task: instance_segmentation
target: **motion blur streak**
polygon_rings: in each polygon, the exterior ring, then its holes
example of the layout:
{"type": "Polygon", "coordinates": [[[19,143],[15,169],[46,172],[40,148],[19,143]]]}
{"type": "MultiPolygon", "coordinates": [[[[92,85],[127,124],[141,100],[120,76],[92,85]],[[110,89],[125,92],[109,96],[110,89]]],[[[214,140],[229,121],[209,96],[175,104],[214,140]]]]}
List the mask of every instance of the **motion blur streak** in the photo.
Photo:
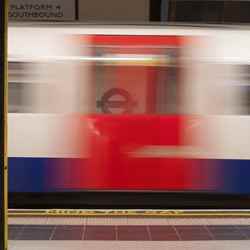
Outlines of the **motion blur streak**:
{"type": "Polygon", "coordinates": [[[193,29],[176,27],[160,28],[129,28],[119,27],[106,29],[102,27],[62,28],[53,27],[49,28],[25,27],[10,27],[9,56],[9,138],[10,192],[33,192],[97,190],[147,190],[170,191],[204,191],[224,193],[250,193],[250,150],[250,89],[249,85],[250,43],[250,30],[226,30],[211,28],[199,28],[193,29]]]}

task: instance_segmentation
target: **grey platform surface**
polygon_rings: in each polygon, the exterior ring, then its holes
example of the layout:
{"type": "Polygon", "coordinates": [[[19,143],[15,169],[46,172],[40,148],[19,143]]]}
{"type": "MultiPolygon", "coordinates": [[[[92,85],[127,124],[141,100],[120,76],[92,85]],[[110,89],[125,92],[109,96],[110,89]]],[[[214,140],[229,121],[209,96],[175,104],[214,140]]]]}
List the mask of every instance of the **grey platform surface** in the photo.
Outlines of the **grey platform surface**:
{"type": "Polygon", "coordinates": [[[250,249],[250,218],[218,218],[220,219],[212,218],[178,218],[141,218],[125,217],[121,218],[107,217],[93,218],[95,217],[81,218],[73,217],[61,218],[57,217],[25,218],[9,218],[9,249],[14,250],[35,249],[33,250],[52,249],[58,249],[62,250],[69,249],[75,250],[82,249],[100,249],[104,250],[109,249],[131,249],[142,250],[152,249],[156,250],[161,249],[214,249],[212,250],[221,249],[250,249]]]}

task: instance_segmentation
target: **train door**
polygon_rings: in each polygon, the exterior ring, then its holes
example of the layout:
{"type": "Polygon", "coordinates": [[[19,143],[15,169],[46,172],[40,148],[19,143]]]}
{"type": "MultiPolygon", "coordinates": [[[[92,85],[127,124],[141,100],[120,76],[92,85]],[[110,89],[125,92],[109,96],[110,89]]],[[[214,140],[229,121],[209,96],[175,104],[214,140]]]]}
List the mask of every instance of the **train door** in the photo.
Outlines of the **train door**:
{"type": "Polygon", "coordinates": [[[180,147],[182,143],[182,125],[184,118],[179,112],[179,94],[181,86],[179,79],[181,70],[180,63],[180,56],[183,38],[175,36],[113,36],[98,35],[90,37],[93,62],[91,67],[92,107],[90,138],[90,154],[87,166],[85,170],[84,187],[90,189],[121,190],[188,190],[192,184],[190,179],[192,170],[190,162],[180,155],[180,147]]]}

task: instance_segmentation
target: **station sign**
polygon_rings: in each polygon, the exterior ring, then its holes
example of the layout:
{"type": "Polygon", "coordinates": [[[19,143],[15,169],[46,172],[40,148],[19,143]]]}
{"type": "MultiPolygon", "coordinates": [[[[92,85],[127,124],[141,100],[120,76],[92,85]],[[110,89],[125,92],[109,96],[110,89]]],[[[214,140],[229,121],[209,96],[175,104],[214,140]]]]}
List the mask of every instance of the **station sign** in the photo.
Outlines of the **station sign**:
{"type": "Polygon", "coordinates": [[[100,101],[97,102],[97,107],[101,109],[103,113],[117,113],[118,110],[119,112],[118,113],[126,114],[131,112],[133,108],[136,104],[132,99],[132,98],[128,91],[118,88],[113,88],[105,92],[100,101]]]}
{"type": "Polygon", "coordinates": [[[77,13],[76,12],[76,0],[9,0],[9,11],[8,15],[10,21],[72,21],[76,20],[77,13]]]}

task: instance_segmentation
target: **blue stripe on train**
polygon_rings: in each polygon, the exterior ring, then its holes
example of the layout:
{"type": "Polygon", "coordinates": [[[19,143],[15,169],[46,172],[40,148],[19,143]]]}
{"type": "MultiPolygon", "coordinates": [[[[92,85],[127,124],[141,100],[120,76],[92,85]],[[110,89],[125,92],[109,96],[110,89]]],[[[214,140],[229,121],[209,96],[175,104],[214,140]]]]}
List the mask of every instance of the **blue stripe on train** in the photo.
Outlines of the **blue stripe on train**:
{"type": "MultiPolygon", "coordinates": [[[[56,191],[49,188],[46,184],[46,180],[50,174],[54,171],[58,171],[57,165],[60,166],[60,162],[70,160],[68,159],[46,158],[13,157],[9,157],[9,192],[43,192],[56,191]]],[[[250,194],[250,160],[200,160],[201,166],[210,166],[209,161],[213,167],[213,170],[203,173],[211,175],[209,179],[216,179],[217,184],[217,190],[210,190],[213,191],[227,193],[250,194]]],[[[205,186],[203,191],[206,190],[205,186]]]]}
{"type": "Polygon", "coordinates": [[[239,160],[235,159],[237,160],[216,160],[219,162],[220,170],[220,178],[223,178],[223,182],[222,189],[218,191],[225,192],[243,194],[250,194],[250,160],[239,160]]]}
{"type": "MultiPolygon", "coordinates": [[[[56,186],[48,186],[49,181],[47,180],[52,180],[58,176],[61,176],[59,171],[63,171],[62,165],[64,166],[64,170],[71,170],[73,165],[75,165],[75,161],[79,161],[79,159],[71,158],[45,158],[23,157],[9,157],[9,192],[42,192],[57,191],[56,186]],[[59,175],[56,174],[59,173],[59,175]]],[[[85,160],[82,159],[84,164],[85,160]]]]}
{"type": "Polygon", "coordinates": [[[59,159],[40,158],[18,157],[9,157],[9,192],[41,192],[48,191],[48,187],[45,186],[46,177],[49,175],[48,166],[56,166],[56,161],[59,159]]]}

